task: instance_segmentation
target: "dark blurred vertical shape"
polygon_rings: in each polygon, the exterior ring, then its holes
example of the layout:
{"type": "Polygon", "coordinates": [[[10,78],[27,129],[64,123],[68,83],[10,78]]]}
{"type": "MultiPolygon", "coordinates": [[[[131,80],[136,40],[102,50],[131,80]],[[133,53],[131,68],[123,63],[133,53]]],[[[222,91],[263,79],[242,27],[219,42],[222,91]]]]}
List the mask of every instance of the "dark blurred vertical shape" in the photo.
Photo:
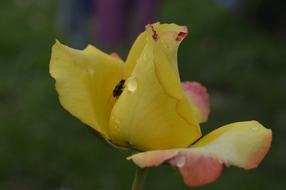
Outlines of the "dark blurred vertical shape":
{"type": "Polygon", "coordinates": [[[127,37],[128,24],[129,24],[128,20],[129,13],[128,0],[94,0],[95,11],[94,14],[94,22],[93,24],[95,28],[96,43],[98,42],[102,44],[103,45],[115,45],[118,43],[122,43],[127,37]]]}
{"type": "Polygon", "coordinates": [[[88,9],[89,5],[88,4],[89,0],[81,0],[83,1],[75,0],[60,0],[59,3],[58,15],[57,26],[58,31],[66,38],[70,41],[70,45],[77,48],[83,48],[87,43],[88,30],[87,26],[88,16],[88,9]]]}
{"type": "Polygon", "coordinates": [[[156,0],[99,0],[93,0],[94,13],[93,14],[93,25],[96,37],[95,42],[100,44],[104,46],[117,46],[121,44],[126,42],[130,36],[136,35],[144,30],[144,26],[149,23],[153,22],[155,17],[156,9],[158,1],[156,0]],[[134,24],[136,28],[135,31],[136,34],[132,34],[134,24]]]}
{"type": "Polygon", "coordinates": [[[59,7],[57,25],[58,31],[68,40],[70,41],[70,45],[76,48],[83,48],[90,41],[90,37],[96,41],[94,42],[102,48],[115,46],[119,47],[126,43],[129,39],[133,38],[143,31],[146,24],[154,22],[156,11],[158,4],[158,0],[59,0],[59,7]]]}
{"type": "Polygon", "coordinates": [[[155,16],[156,18],[156,13],[158,2],[160,0],[138,0],[138,4],[137,5],[139,13],[138,24],[138,33],[142,32],[144,30],[144,26],[147,24],[155,22],[154,21],[155,16]]]}

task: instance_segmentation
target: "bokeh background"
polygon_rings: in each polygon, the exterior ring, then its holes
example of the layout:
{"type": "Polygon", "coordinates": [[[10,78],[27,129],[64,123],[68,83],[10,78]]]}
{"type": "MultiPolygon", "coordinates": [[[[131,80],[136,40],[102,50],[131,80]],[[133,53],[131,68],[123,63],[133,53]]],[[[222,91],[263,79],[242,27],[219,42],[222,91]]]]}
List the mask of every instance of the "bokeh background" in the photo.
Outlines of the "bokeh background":
{"type": "MultiPolygon", "coordinates": [[[[188,26],[191,32],[181,45],[179,52],[179,61],[182,80],[197,80],[207,86],[211,97],[211,114],[208,122],[201,127],[205,133],[226,123],[244,120],[256,119],[273,130],[274,139],[271,150],[258,169],[250,171],[234,168],[226,169],[216,183],[193,189],[204,190],[221,190],[225,189],[242,190],[280,190],[286,188],[286,129],[285,125],[286,113],[286,16],[285,1],[281,0],[199,0],[162,0],[158,1],[122,0],[14,0],[0,2],[0,190],[105,190],[130,189],[135,167],[121,155],[103,144],[78,120],[67,113],[59,104],[53,81],[48,72],[51,47],[56,38],[70,46],[81,49],[89,42],[110,53],[114,51],[119,52],[124,59],[132,42],[146,23],[155,21],[170,22],[188,26]]],[[[166,190],[187,189],[177,171],[165,166],[150,170],[146,186],[148,190],[162,189],[166,190]]]]}

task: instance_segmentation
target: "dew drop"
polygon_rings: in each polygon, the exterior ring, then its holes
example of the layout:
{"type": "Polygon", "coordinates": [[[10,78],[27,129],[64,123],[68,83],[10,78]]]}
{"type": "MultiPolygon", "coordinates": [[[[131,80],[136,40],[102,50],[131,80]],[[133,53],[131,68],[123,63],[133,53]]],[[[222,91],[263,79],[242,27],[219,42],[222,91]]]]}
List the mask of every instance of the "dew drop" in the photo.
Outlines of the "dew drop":
{"type": "Polygon", "coordinates": [[[114,122],[118,127],[120,123],[121,122],[117,119],[115,119],[114,122]]]}
{"type": "Polygon", "coordinates": [[[257,127],[252,127],[251,130],[255,132],[259,130],[258,129],[257,127]]]}
{"type": "Polygon", "coordinates": [[[180,168],[184,166],[186,161],[186,158],[182,156],[180,157],[176,160],[176,166],[180,168]]]}
{"type": "Polygon", "coordinates": [[[91,77],[92,76],[94,75],[94,71],[93,68],[89,67],[88,66],[87,70],[91,77]]]}
{"type": "Polygon", "coordinates": [[[132,76],[128,78],[127,83],[127,89],[129,92],[133,92],[137,89],[138,83],[137,85],[137,80],[135,76],[132,76]]]}
{"type": "Polygon", "coordinates": [[[120,120],[113,116],[112,115],[111,120],[112,120],[114,125],[113,126],[115,130],[119,131],[120,120]]]}

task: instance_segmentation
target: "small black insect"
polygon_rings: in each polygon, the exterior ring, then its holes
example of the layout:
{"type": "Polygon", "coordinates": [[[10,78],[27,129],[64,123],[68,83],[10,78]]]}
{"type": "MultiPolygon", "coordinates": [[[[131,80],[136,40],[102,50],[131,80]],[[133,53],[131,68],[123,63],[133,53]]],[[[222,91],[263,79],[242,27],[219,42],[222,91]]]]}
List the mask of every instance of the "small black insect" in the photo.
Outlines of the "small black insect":
{"type": "Polygon", "coordinates": [[[113,97],[118,98],[121,94],[123,91],[125,80],[121,80],[115,87],[113,91],[113,97]]]}

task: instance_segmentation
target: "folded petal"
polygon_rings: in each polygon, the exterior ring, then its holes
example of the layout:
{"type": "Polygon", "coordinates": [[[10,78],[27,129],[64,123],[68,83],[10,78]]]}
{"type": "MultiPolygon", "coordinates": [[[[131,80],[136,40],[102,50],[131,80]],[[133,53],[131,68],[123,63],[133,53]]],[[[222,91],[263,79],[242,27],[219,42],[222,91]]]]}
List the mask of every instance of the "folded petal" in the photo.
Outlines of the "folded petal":
{"type": "Polygon", "coordinates": [[[203,122],[207,121],[210,110],[209,105],[209,96],[206,88],[199,83],[197,82],[192,82],[186,81],[188,82],[182,82],[182,86],[186,94],[188,99],[192,106],[193,111],[196,117],[199,122],[203,122]]]}
{"type": "Polygon", "coordinates": [[[235,166],[247,169],[251,169],[257,167],[264,157],[270,148],[272,137],[272,133],[270,129],[266,129],[259,123],[255,121],[249,121],[245,122],[238,122],[229,124],[215,130],[204,137],[195,144],[189,148],[183,149],[175,149],[145,152],[136,154],[128,158],[140,167],[153,167],[165,162],[177,168],[182,175],[186,184],[191,187],[198,186],[210,183],[214,181],[219,177],[224,166],[235,166]]]}
{"type": "Polygon", "coordinates": [[[108,125],[110,113],[114,103],[115,99],[112,95],[113,90],[116,85],[123,77],[123,62],[119,59],[106,54],[92,46],[88,46],[85,50],[76,50],[63,45],[57,41],[52,49],[52,54],[50,62],[50,74],[55,79],[57,92],[58,92],[60,101],[63,107],[73,115],[80,119],[84,123],[88,125],[107,138],[109,137],[108,132],[108,125]]]}
{"type": "Polygon", "coordinates": [[[127,58],[125,63],[124,74],[124,78],[127,79],[131,74],[134,68],[137,63],[137,60],[140,56],[146,44],[146,33],[144,32],[140,34],[135,41],[130,50],[127,58]]]}
{"type": "MultiPolygon", "coordinates": [[[[159,40],[162,45],[162,49],[166,54],[170,60],[170,62],[176,71],[176,74],[179,76],[178,68],[177,63],[177,55],[178,47],[183,39],[187,36],[188,32],[188,28],[185,26],[179,26],[175,24],[161,24],[158,22],[159,23],[149,24],[145,27],[150,29],[153,31],[152,35],[153,39],[158,41],[159,40]]],[[[134,68],[137,63],[137,60],[140,56],[146,44],[146,38],[148,38],[149,32],[147,29],[145,32],[143,32],[139,35],[134,43],[131,48],[126,61],[125,66],[124,77],[127,78],[130,76],[134,68]]]]}
{"type": "MultiPolygon", "coordinates": [[[[130,146],[139,150],[168,149],[168,148],[187,147],[201,136],[201,132],[196,118],[180,83],[176,68],[175,58],[170,54],[175,51],[178,46],[179,41],[176,40],[177,30],[184,28],[178,26],[176,31],[164,31],[160,29],[160,25],[155,24],[146,26],[144,42],[139,42],[145,44],[138,58],[134,60],[135,64],[131,74],[125,83],[123,92],[114,106],[110,119],[110,132],[113,143],[123,146],[130,146]]],[[[170,30],[174,25],[168,27],[163,25],[166,29],[170,30]]]]}

